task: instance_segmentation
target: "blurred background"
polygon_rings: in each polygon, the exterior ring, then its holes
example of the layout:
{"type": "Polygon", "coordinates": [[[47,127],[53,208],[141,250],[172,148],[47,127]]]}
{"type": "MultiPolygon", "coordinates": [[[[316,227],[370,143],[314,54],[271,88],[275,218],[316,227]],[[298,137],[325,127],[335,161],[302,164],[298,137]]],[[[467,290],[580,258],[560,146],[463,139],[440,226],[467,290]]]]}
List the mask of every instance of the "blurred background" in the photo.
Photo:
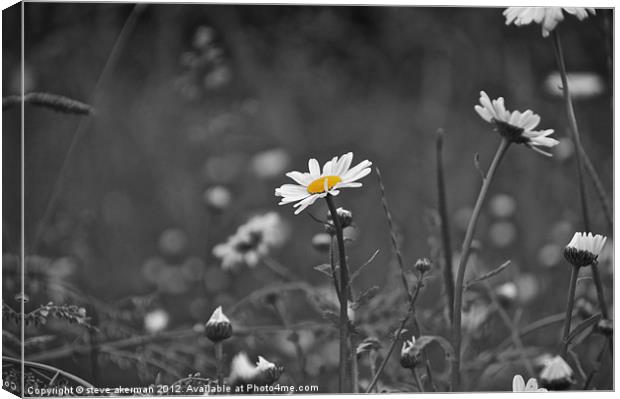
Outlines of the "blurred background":
{"type": "MultiPolygon", "coordinates": [[[[91,4],[26,3],[25,8],[25,90],[56,93],[94,106],[93,116],[68,115],[37,107],[26,106],[25,163],[26,312],[49,302],[82,305],[99,332],[84,332],[82,326],[60,322],[27,329],[27,335],[50,337],[26,347],[26,356],[60,367],[100,386],[152,384],[158,372],[167,383],[193,372],[214,373],[210,345],[199,329],[220,304],[236,326],[250,329],[234,339],[226,351],[227,362],[240,350],[284,365],[283,381],[318,383],[322,392],[336,391],[337,334],[300,293],[283,289],[274,300],[283,303],[285,323],[314,322],[320,326],[308,330],[252,332],[251,327],[281,323],[278,314],[262,299],[238,302],[259,289],[284,280],[263,264],[226,271],[212,252],[253,215],[276,212],[286,236],[267,258],[312,286],[330,289],[329,280],[313,268],[329,259],[313,247],[312,238],[323,229],[304,212],[296,217],[291,206],[278,206],[273,190],[289,180],[283,175],[290,170],[306,171],[309,157],[323,162],[352,150],[355,163],[369,158],[380,169],[407,265],[424,256],[437,261],[433,276],[419,300],[421,327],[426,333],[447,334],[446,326],[432,317],[443,314],[437,208],[435,139],[437,128],[445,129],[444,158],[452,245],[456,258],[481,181],[473,159],[478,152],[483,169],[489,165],[500,138],[473,110],[482,89],[492,98],[505,96],[508,110],[531,109],[542,116],[541,128],[553,128],[560,143],[548,159],[522,146],[512,147],[501,165],[479,224],[471,272],[479,275],[510,259],[511,267],[489,282],[498,286],[508,281],[518,289],[509,313],[521,312],[521,325],[564,310],[569,273],[560,251],[581,228],[574,157],[562,100],[551,39],[542,39],[540,26],[506,27],[500,8],[344,7],[91,4]],[[189,339],[151,341],[97,353],[53,350],[163,332],[187,331],[189,339]]],[[[613,190],[612,10],[599,10],[581,23],[571,15],[559,24],[583,142],[609,194],[613,190]]],[[[363,179],[363,189],[343,190],[336,201],[354,213],[355,228],[348,255],[352,265],[360,265],[378,249],[378,255],[356,279],[356,291],[378,286],[377,298],[360,312],[361,338],[376,335],[386,347],[400,314],[374,312],[388,296],[404,303],[375,173],[363,179]]],[[[17,254],[19,246],[19,106],[3,114],[3,301],[18,310],[17,254]]],[[[20,54],[18,9],[3,11],[3,96],[20,93],[20,54]]],[[[521,363],[503,360],[480,368],[473,364],[468,390],[509,390],[513,373],[524,372],[521,363]]],[[[483,319],[467,347],[473,355],[489,349],[509,336],[501,322],[483,319]]],[[[560,329],[558,324],[524,339],[532,358],[557,351],[560,329]]],[[[406,390],[411,378],[394,360],[383,377],[384,387],[406,390]]],[[[589,371],[604,339],[592,335],[576,348],[589,371]]],[[[593,190],[588,193],[594,232],[611,235],[593,190]]],[[[610,304],[612,300],[612,238],[600,259],[610,304]]],[[[596,304],[591,280],[578,286],[578,295],[596,304]]],[[[612,367],[597,374],[596,387],[610,389],[612,367]]],[[[325,220],[327,208],[319,201],[308,210],[325,220]]],[[[361,362],[362,381],[369,378],[367,365],[361,362]]]]}

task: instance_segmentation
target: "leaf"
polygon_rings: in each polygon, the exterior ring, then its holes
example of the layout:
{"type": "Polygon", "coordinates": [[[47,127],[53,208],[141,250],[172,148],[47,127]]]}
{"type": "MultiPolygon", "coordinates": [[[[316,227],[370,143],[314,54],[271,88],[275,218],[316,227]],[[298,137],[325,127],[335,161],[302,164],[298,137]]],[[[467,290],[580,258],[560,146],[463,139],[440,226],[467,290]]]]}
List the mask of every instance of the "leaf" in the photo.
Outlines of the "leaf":
{"type": "Polygon", "coordinates": [[[426,347],[433,343],[437,343],[444,350],[446,369],[439,372],[435,375],[440,379],[445,379],[449,377],[451,373],[452,363],[452,359],[454,359],[455,355],[454,349],[448,340],[438,335],[423,335],[416,339],[410,353],[415,356],[421,356],[426,347]]]}
{"type": "Polygon", "coordinates": [[[372,286],[366,290],[361,293],[355,301],[351,304],[351,309],[356,310],[362,306],[366,304],[371,300],[372,300],[379,290],[379,286],[372,286]]]}

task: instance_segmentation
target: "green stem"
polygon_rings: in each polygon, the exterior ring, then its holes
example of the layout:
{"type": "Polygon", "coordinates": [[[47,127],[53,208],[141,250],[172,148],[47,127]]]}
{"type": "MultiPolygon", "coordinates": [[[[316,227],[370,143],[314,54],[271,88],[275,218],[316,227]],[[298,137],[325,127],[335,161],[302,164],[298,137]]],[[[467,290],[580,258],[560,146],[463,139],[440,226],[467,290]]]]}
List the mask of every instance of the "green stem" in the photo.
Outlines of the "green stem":
{"type": "Polygon", "coordinates": [[[349,356],[348,357],[349,335],[348,302],[348,286],[349,279],[348,270],[346,262],[346,256],[343,231],[337,211],[331,194],[328,194],[325,198],[331,214],[335,229],[339,252],[340,288],[339,303],[340,301],[340,321],[339,325],[340,335],[339,382],[339,389],[341,393],[346,392],[348,381],[347,375],[349,356]]]}
{"type": "Polygon", "coordinates": [[[453,347],[455,351],[455,356],[453,360],[451,382],[452,380],[452,391],[458,389],[460,381],[461,335],[461,318],[462,298],[464,283],[465,272],[473,238],[478,219],[489,188],[495,173],[503,157],[510,146],[510,142],[506,139],[502,138],[493,160],[485,177],[480,191],[467,229],[460,256],[455,291],[452,333],[453,347]]]}
{"type": "Polygon", "coordinates": [[[570,329],[573,309],[574,307],[574,299],[578,275],[579,271],[579,267],[575,266],[572,266],[571,271],[571,276],[569,286],[569,291],[567,301],[566,314],[564,322],[562,342],[561,356],[565,357],[567,353],[569,342],[568,338],[570,333],[570,329]]]}
{"type": "Polygon", "coordinates": [[[452,268],[452,253],[448,219],[447,203],[445,191],[445,182],[443,168],[443,162],[442,153],[444,131],[440,128],[437,133],[436,145],[437,169],[438,208],[440,219],[440,224],[442,240],[442,246],[444,258],[444,268],[443,273],[445,289],[448,299],[448,306],[450,323],[454,318],[454,280],[452,268]]]}
{"type": "Polygon", "coordinates": [[[411,370],[415,380],[418,387],[419,392],[424,392],[424,386],[422,382],[418,372],[416,368],[414,366],[411,370]]]}
{"type": "Polygon", "coordinates": [[[215,357],[216,361],[216,375],[218,383],[218,384],[222,385],[224,381],[223,380],[223,345],[222,341],[219,341],[214,344],[215,357]]]}

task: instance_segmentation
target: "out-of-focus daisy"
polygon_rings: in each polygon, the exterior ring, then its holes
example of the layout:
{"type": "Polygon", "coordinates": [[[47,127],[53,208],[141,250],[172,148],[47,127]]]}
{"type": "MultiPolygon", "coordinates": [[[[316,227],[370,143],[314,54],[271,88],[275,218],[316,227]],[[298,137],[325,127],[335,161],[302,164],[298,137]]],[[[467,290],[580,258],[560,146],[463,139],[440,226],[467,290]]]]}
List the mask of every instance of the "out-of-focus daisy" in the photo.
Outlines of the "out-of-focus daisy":
{"type": "Polygon", "coordinates": [[[170,318],[168,312],[162,309],[155,309],[145,315],[144,322],[144,326],[146,331],[150,333],[155,333],[159,332],[163,330],[167,327],[170,318]]]}
{"type": "Polygon", "coordinates": [[[513,303],[517,299],[518,295],[518,289],[515,283],[511,282],[507,282],[495,288],[495,293],[499,301],[502,305],[506,306],[513,303]]]}
{"type": "Polygon", "coordinates": [[[534,378],[530,378],[526,384],[522,376],[518,374],[514,376],[512,383],[512,388],[513,392],[531,392],[529,391],[538,392],[546,392],[547,389],[538,387],[538,381],[534,378]]]}
{"type": "Polygon", "coordinates": [[[205,203],[209,208],[220,211],[226,209],[230,204],[232,199],[232,195],[229,189],[225,187],[220,185],[216,185],[209,188],[204,192],[203,197],[205,203]]]}
{"type": "Polygon", "coordinates": [[[294,214],[299,214],[307,207],[313,204],[317,199],[326,197],[329,194],[334,196],[339,194],[339,190],[343,188],[352,188],[361,187],[362,183],[356,182],[370,173],[372,163],[366,159],[351,169],[353,154],[354,153],[350,152],[340,157],[335,157],[324,165],[322,171],[318,162],[316,159],[310,159],[308,163],[309,173],[305,173],[294,171],[285,174],[299,184],[285,184],[275,190],[275,195],[279,197],[283,197],[279,204],[280,205],[297,202],[294,207],[298,208],[294,214]]]}
{"type": "Polygon", "coordinates": [[[474,107],[477,113],[486,121],[494,125],[496,130],[504,137],[513,143],[522,144],[546,156],[551,156],[551,154],[540,149],[539,146],[548,147],[554,147],[559,143],[556,139],[548,137],[555,131],[553,129],[541,130],[533,130],[540,122],[540,116],[534,113],[530,109],[523,112],[517,111],[509,112],[505,107],[504,102],[504,98],[500,97],[491,101],[488,95],[484,91],[480,91],[480,104],[474,107]]]}
{"type": "Polygon", "coordinates": [[[606,241],[606,237],[598,234],[593,236],[592,233],[575,233],[572,239],[564,250],[564,256],[573,266],[580,267],[587,266],[598,260],[597,259],[606,241]]]}
{"type": "Polygon", "coordinates": [[[247,355],[243,351],[234,357],[231,364],[231,373],[229,379],[229,384],[235,386],[248,384],[263,385],[269,385],[277,381],[282,371],[282,368],[277,366],[273,363],[268,361],[261,356],[259,356],[256,365],[252,364],[247,355]]]}
{"type": "Polygon", "coordinates": [[[565,390],[576,381],[573,376],[573,371],[571,368],[562,357],[558,355],[547,361],[547,362],[540,375],[541,385],[546,388],[552,390],[565,390]]]}
{"type": "Polygon", "coordinates": [[[250,163],[252,170],[258,177],[265,178],[269,178],[274,177],[282,173],[288,166],[290,162],[290,157],[284,149],[278,148],[264,151],[254,155],[251,160],[250,163]]]}
{"type": "MultiPolygon", "coordinates": [[[[602,77],[592,72],[571,72],[567,74],[568,85],[570,88],[571,97],[574,99],[585,99],[594,97],[602,94],[606,88],[602,77]]],[[[559,97],[563,97],[562,85],[561,80],[561,76],[559,72],[552,72],[547,77],[544,84],[546,91],[551,94],[559,97]]]]}
{"type": "Polygon", "coordinates": [[[595,15],[597,11],[593,8],[565,7],[510,7],[502,12],[506,19],[506,25],[513,23],[517,26],[527,25],[533,22],[542,25],[542,37],[547,37],[564,18],[563,11],[576,16],[580,21],[588,17],[589,14],[595,15]]]}
{"type": "Polygon", "coordinates": [[[281,246],[286,239],[288,227],[276,212],[269,212],[262,215],[258,215],[251,218],[244,224],[239,227],[234,235],[230,236],[226,242],[216,245],[213,250],[214,256],[220,258],[224,269],[233,269],[243,265],[250,267],[255,267],[264,256],[268,255],[271,249],[281,246]]]}

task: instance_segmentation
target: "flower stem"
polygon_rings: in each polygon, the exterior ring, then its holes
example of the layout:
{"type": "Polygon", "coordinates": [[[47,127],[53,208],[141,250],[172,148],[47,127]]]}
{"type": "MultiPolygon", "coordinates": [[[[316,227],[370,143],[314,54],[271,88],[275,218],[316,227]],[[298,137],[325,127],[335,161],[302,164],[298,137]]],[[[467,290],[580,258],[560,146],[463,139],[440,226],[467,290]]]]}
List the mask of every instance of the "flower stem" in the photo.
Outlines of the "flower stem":
{"type": "Polygon", "coordinates": [[[579,267],[575,266],[572,266],[571,271],[571,276],[569,286],[569,291],[568,295],[567,302],[566,314],[564,322],[562,343],[561,356],[565,357],[567,353],[569,342],[568,338],[570,333],[570,329],[573,309],[574,307],[574,299],[578,275],[579,271],[579,267]]]}
{"type": "Polygon", "coordinates": [[[339,297],[340,307],[340,324],[339,322],[340,338],[339,377],[339,389],[341,393],[345,392],[349,388],[347,387],[348,381],[347,374],[349,358],[349,323],[347,311],[348,311],[348,295],[349,279],[344,242],[343,231],[337,211],[331,193],[325,197],[335,227],[339,253],[340,287],[339,297]]]}
{"type": "Polygon", "coordinates": [[[423,383],[422,382],[418,372],[416,368],[414,366],[411,370],[415,380],[416,384],[418,387],[419,392],[425,392],[423,383]]]}
{"type": "Polygon", "coordinates": [[[218,384],[222,385],[224,381],[223,380],[223,342],[221,341],[217,341],[219,342],[215,342],[214,347],[216,363],[216,373],[218,384]]]}
{"type": "Polygon", "coordinates": [[[480,191],[470,220],[467,228],[460,255],[455,291],[452,333],[453,346],[455,353],[452,368],[452,391],[458,389],[460,380],[461,336],[461,319],[462,297],[464,285],[464,280],[467,263],[478,219],[489,188],[495,173],[502,159],[511,144],[506,138],[502,138],[493,160],[485,177],[480,191]]]}
{"type": "Polygon", "coordinates": [[[445,192],[445,184],[443,168],[443,160],[442,156],[443,140],[444,133],[442,129],[437,130],[436,148],[437,168],[438,211],[439,211],[443,253],[444,257],[444,268],[443,272],[445,290],[447,295],[448,301],[449,320],[452,322],[454,318],[454,280],[452,268],[452,253],[449,229],[448,220],[447,202],[445,192]]]}
{"type": "MultiPolygon", "coordinates": [[[[585,186],[583,176],[582,164],[585,151],[581,143],[579,130],[569,89],[566,69],[564,57],[558,29],[553,31],[555,54],[559,69],[562,82],[562,87],[566,110],[573,139],[576,150],[576,160],[577,164],[579,189],[583,220],[585,232],[591,232],[590,223],[587,206],[587,202],[585,186]]],[[[603,289],[597,265],[593,263],[592,268],[592,273],[597,292],[597,296],[603,317],[607,319],[608,312],[603,289]]],[[[607,219],[609,225],[613,226],[609,216],[607,195],[602,190],[600,179],[591,165],[591,162],[587,162],[589,167],[587,169],[595,183],[595,187],[601,200],[607,219]]]]}

